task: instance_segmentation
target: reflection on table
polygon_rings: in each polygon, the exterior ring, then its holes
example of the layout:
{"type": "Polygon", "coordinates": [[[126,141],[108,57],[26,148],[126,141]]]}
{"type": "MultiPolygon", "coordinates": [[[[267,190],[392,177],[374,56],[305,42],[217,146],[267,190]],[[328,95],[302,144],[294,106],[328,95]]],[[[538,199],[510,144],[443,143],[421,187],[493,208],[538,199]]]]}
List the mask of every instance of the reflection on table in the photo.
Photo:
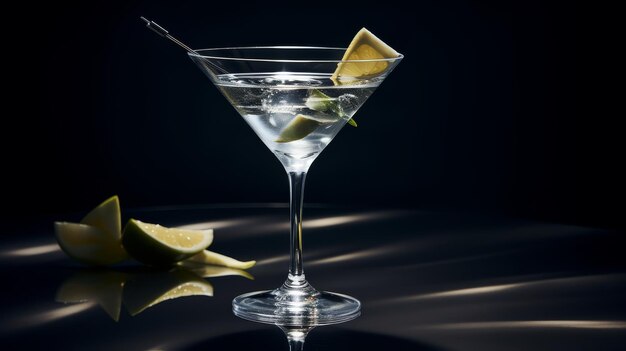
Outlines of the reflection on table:
{"type": "MultiPolygon", "coordinates": [[[[626,260],[623,254],[623,232],[503,218],[403,210],[362,210],[317,207],[307,208],[304,232],[306,273],[319,289],[349,293],[363,302],[363,316],[343,325],[314,328],[307,335],[304,350],[329,350],[386,348],[396,350],[621,350],[626,343],[626,260]]],[[[238,256],[257,259],[257,266],[250,270],[254,280],[240,272],[182,267],[162,273],[130,266],[101,271],[84,270],[70,262],[56,247],[49,222],[31,223],[33,231],[11,234],[0,249],[0,277],[4,283],[1,291],[0,342],[4,349],[41,349],[51,346],[72,349],[95,349],[230,350],[257,348],[276,350],[287,349],[286,337],[278,328],[244,321],[232,315],[231,298],[245,292],[270,289],[282,283],[288,261],[286,208],[248,206],[227,208],[220,207],[141,210],[141,218],[171,226],[216,227],[216,249],[238,256]],[[130,313],[119,313],[123,304],[130,313]]]]}

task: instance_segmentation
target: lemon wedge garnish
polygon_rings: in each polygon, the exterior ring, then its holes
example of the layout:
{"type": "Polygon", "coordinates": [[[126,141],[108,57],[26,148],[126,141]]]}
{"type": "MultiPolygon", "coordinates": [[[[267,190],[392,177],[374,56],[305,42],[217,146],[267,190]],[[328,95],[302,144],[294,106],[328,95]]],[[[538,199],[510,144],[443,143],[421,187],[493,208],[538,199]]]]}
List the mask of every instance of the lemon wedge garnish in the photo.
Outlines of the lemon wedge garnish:
{"type": "Polygon", "coordinates": [[[353,39],[343,56],[342,61],[361,60],[373,60],[375,61],[353,62],[340,62],[336,70],[331,78],[336,85],[349,84],[357,80],[370,79],[382,74],[390,67],[390,63],[382,59],[395,59],[401,55],[365,28],[362,28],[353,39]]]}

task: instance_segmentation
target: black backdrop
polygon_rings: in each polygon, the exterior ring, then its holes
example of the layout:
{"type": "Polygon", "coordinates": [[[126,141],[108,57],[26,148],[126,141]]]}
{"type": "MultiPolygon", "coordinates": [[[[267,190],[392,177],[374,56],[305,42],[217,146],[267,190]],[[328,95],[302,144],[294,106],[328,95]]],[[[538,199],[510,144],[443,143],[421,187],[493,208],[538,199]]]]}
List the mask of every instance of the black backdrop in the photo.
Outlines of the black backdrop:
{"type": "Polygon", "coordinates": [[[19,105],[19,115],[3,117],[5,132],[17,137],[18,143],[4,139],[6,198],[11,205],[10,216],[53,215],[86,210],[112,194],[118,194],[126,207],[235,202],[286,202],[288,197],[287,180],[279,163],[182,51],[146,29],[138,16],[151,18],[194,48],[242,45],[300,45],[345,46],[363,25],[407,57],[358,113],[359,128],[345,128],[310,169],[305,200],[309,202],[477,211],[601,226],[617,225],[619,210],[608,200],[620,187],[618,179],[588,170],[594,167],[611,174],[595,156],[580,137],[576,56],[576,11],[572,2],[526,1],[515,4],[496,1],[418,1],[412,9],[396,2],[148,1],[53,3],[14,10],[22,25],[4,31],[9,52],[5,69],[11,91],[6,103],[19,105]]]}

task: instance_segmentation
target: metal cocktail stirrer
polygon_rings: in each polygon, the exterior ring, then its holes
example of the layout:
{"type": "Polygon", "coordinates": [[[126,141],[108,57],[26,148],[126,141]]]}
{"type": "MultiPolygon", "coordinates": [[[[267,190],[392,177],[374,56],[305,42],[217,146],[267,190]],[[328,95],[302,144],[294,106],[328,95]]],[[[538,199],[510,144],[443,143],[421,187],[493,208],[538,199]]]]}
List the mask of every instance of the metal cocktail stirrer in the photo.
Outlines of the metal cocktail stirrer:
{"type": "MultiPolygon", "coordinates": [[[[183,43],[171,35],[170,35],[168,31],[159,25],[155,22],[147,19],[141,15],[140,19],[146,22],[146,26],[153,31],[159,35],[173,42],[184,49],[188,52],[194,54],[198,59],[202,59],[203,63],[211,66],[223,73],[227,73],[227,71],[222,68],[218,66],[214,63],[202,57],[199,53],[183,43]]],[[[208,72],[212,72],[212,70],[208,70],[208,72]]]]}
{"type": "Polygon", "coordinates": [[[181,47],[187,51],[191,53],[198,54],[197,52],[186,45],[171,35],[170,35],[168,31],[153,21],[151,21],[142,16],[139,18],[146,22],[146,26],[153,31],[159,35],[170,40],[181,47]]]}

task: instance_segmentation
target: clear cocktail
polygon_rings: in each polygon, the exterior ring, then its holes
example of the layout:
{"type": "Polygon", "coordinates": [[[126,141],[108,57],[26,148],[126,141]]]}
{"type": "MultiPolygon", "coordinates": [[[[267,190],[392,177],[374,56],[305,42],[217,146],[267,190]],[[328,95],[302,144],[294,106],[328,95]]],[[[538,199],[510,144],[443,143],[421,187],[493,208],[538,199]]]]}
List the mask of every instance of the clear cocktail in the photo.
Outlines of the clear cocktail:
{"type": "Polygon", "coordinates": [[[188,54],[219,89],[270,150],[278,157],[288,174],[290,183],[290,257],[289,274],[284,284],[278,289],[245,294],[233,299],[233,310],[236,315],[249,320],[282,325],[308,326],[340,323],[357,317],[360,313],[360,302],[350,296],[316,290],[305,279],[302,263],[302,208],[305,176],[313,161],[332,140],[346,123],[357,126],[351,118],[403,57],[366,30],[361,30],[347,49],[320,47],[248,47],[196,50],[188,54]]]}

